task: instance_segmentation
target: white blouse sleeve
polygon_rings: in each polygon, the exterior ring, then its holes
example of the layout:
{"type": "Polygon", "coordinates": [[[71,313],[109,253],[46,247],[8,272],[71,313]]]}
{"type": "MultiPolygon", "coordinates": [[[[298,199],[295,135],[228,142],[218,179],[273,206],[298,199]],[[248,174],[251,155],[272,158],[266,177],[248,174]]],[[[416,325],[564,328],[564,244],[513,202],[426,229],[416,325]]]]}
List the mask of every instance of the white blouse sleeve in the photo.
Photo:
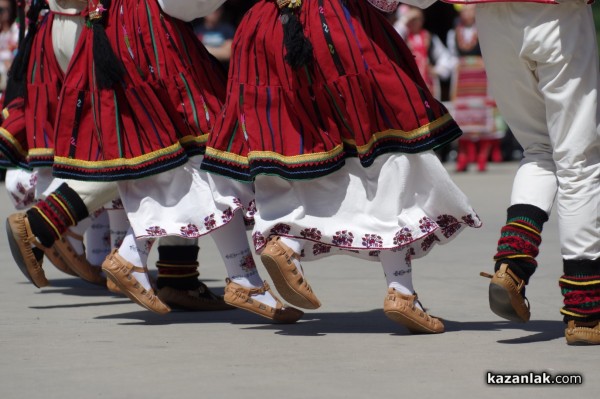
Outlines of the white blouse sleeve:
{"type": "Polygon", "coordinates": [[[158,0],[158,2],[164,13],[165,13],[172,17],[185,21],[191,21],[197,18],[203,17],[211,13],[220,7],[226,0],[158,0]]]}

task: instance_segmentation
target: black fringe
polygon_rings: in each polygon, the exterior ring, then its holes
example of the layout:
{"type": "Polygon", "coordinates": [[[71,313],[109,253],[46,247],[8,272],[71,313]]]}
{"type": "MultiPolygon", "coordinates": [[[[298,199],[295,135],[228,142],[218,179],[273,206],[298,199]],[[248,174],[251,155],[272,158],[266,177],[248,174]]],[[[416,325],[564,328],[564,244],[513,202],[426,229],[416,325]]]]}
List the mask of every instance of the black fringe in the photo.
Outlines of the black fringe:
{"type": "Polygon", "coordinates": [[[122,64],[115,54],[108,40],[104,27],[111,1],[109,0],[103,0],[102,4],[105,9],[101,18],[90,20],[93,31],[93,54],[97,87],[101,89],[106,89],[111,88],[114,84],[118,83],[122,80],[124,73],[124,69],[122,64]]]}
{"type": "Polygon", "coordinates": [[[299,19],[294,10],[288,7],[283,7],[280,12],[280,18],[283,25],[284,42],[287,52],[285,58],[286,61],[294,70],[308,64],[312,61],[312,55],[313,47],[309,40],[305,37],[303,29],[299,19]]]}

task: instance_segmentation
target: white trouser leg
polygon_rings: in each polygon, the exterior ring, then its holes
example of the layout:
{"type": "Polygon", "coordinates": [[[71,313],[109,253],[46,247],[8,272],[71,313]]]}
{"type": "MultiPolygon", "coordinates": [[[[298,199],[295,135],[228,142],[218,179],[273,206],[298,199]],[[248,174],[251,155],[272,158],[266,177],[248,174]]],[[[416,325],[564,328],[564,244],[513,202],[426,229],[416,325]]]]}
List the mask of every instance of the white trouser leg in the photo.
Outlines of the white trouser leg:
{"type": "Polygon", "coordinates": [[[514,182],[511,202],[535,205],[549,213],[556,195],[560,231],[562,255],[566,259],[595,259],[600,257],[600,231],[599,227],[600,195],[600,145],[598,125],[598,58],[591,9],[582,2],[575,1],[553,6],[539,4],[505,3],[478,5],[477,14],[479,36],[491,88],[501,112],[524,149],[524,157],[514,182]]]}

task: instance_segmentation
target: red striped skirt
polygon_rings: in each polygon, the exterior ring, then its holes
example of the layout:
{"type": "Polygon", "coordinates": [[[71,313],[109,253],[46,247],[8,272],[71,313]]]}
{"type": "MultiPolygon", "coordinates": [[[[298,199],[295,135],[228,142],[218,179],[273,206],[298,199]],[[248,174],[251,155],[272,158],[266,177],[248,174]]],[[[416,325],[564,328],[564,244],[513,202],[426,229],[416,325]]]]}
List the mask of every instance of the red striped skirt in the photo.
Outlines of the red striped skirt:
{"type": "Polygon", "coordinates": [[[487,77],[482,56],[461,56],[454,77],[452,101],[454,118],[461,127],[465,134],[462,138],[476,140],[482,138],[496,138],[499,128],[496,121],[498,114],[494,100],[488,94],[488,84],[487,77]]]}
{"type": "Polygon", "coordinates": [[[163,172],[183,164],[189,156],[203,153],[208,134],[221,108],[225,93],[225,76],[219,63],[211,57],[195,36],[189,25],[163,14],[155,0],[117,0],[111,5],[105,30],[113,50],[122,63],[125,71],[123,81],[110,89],[97,89],[94,78],[92,43],[92,29],[84,29],[82,36],[83,45],[75,53],[67,72],[56,121],[57,140],[54,167],[55,176],[66,178],[104,181],[134,179],[163,172]]]}
{"type": "Polygon", "coordinates": [[[364,0],[305,0],[298,12],[305,34],[313,46],[313,60],[309,66],[293,71],[284,60],[283,30],[275,1],[260,1],[247,12],[236,33],[230,65],[226,104],[210,138],[203,164],[204,169],[242,180],[250,180],[258,174],[273,174],[290,179],[312,178],[328,174],[342,167],[345,158],[358,156],[363,166],[370,166],[377,156],[391,152],[418,153],[443,145],[459,136],[460,130],[443,105],[433,98],[420,75],[412,55],[403,41],[383,15],[364,0]]]}
{"type": "Polygon", "coordinates": [[[3,114],[4,119],[0,128],[0,151],[2,155],[0,166],[18,166],[27,168],[52,166],[54,153],[54,125],[59,93],[61,88],[64,75],[54,55],[51,34],[54,14],[48,13],[40,23],[38,30],[33,40],[32,47],[26,73],[27,81],[25,98],[19,97],[4,106],[3,114]]]}

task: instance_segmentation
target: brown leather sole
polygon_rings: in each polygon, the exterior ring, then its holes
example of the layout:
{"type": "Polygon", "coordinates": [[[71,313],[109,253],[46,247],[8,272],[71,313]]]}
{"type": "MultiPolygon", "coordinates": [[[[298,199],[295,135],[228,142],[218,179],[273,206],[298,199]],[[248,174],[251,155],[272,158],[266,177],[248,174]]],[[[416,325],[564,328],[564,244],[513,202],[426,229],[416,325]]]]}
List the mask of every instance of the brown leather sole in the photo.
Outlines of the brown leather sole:
{"type": "Polygon", "coordinates": [[[226,281],[224,300],[227,304],[235,307],[246,310],[263,317],[284,324],[289,324],[294,323],[302,317],[304,313],[296,308],[284,306],[276,296],[272,292],[266,281],[264,282],[263,287],[252,289],[244,287],[228,279],[226,281]],[[267,291],[276,299],[276,307],[274,308],[258,301],[252,298],[253,295],[260,295],[267,291]]]}
{"type": "Polygon", "coordinates": [[[501,317],[510,321],[523,323],[529,321],[530,317],[530,312],[528,300],[522,294],[525,285],[524,281],[517,276],[508,269],[508,265],[502,264],[498,271],[492,276],[486,273],[481,273],[481,275],[492,279],[489,286],[489,305],[492,312],[501,317]]]}
{"type": "Polygon", "coordinates": [[[430,315],[426,312],[418,308],[414,303],[418,300],[417,295],[404,295],[390,288],[384,302],[384,312],[387,317],[393,321],[404,326],[413,334],[437,334],[445,332],[445,327],[440,319],[430,315]]]}
{"type": "MultiPolygon", "coordinates": [[[[7,218],[6,225],[7,236],[11,253],[17,265],[25,277],[34,285],[39,288],[50,285],[45,275],[42,265],[42,259],[38,260],[35,256],[31,244],[37,242],[32,233],[25,213],[17,213],[11,215],[7,218]]],[[[41,244],[37,245],[43,250],[41,244]]]]}
{"type": "Polygon", "coordinates": [[[142,268],[137,268],[117,254],[117,250],[115,250],[103,261],[102,268],[106,275],[126,296],[139,305],[157,314],[164,314],[168,313],[172,310],[157,297],[152,289],[145,289],[131,273],[132,272],[142,268]]]}
{"type": "Polygon", "coordinates": [[[264,266],[272,280],[277,292],[288,302],[293,305],[306,309],[316,309],[320,307],[321,303],[304,277],[297,269],[292,259],[294,255],[293,251],[279,241],[279,237],[273,237],[269,242],[261,255],[261,260],[264,266]]]}

